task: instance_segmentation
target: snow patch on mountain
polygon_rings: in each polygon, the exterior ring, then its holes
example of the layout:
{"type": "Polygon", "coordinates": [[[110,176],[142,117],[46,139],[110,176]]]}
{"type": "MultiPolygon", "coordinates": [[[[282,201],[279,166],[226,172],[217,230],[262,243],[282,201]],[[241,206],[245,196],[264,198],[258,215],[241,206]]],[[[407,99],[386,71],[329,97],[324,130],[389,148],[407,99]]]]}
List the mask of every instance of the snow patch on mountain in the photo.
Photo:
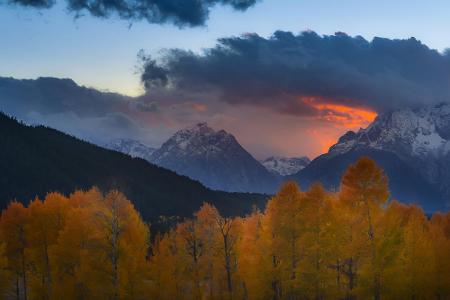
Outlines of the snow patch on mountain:
{"type": "Polygon", "coordinates": [[[120,139],[115,139],[106,144],[105,148],[113,150],[127,154],[133,157],[137,157],[149,160],[151,155],[156,149],[148,146],[144,144],[137,140],[126,138],[118,138],[120,139]]]}
{"type": "Polygon", "coordinates": [[[310,159],[307,157],[287,157],[273,156],[261,161],[261,164],[269,171],[273,173],[278,175],[285,176],[294,174],[298,172],[304,168],[310,163],[310,159]]]}

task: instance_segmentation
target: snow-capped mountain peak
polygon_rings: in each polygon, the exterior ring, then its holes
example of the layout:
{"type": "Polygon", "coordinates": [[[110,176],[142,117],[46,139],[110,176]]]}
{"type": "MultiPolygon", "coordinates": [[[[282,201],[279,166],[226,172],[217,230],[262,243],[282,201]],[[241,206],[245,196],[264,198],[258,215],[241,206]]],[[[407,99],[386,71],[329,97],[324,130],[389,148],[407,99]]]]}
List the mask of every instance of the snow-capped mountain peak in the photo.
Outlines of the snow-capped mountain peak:
{"type": "MultiPolygon", "coordinates": [[[[406,178],[414,182],[411,176],[416,176],[417,182],[422,181],[421,185],[424,189],[428,184],[430,190],[440,198],[435,207],[442,205],[450,207],[450,202],[442,199],[450,199],[450,104],[440,104],[414,108],[406,108],[380,114],[368,127],[357,132],[349,131],[340,138],[336,144],[331,147],[328,152],[311,163],[308,172],[313,175],[317,170],[330,168],[326,163],[362,154],[372,155],[379,157],[383,156],[385,167],[389,170],[393,164],[404,164],[408,170],[406,174],[391,176],[394,188],[398,188],[397,183],[406,178]],[[390,159],[386,164],[388,155],[394,155],[390,159]],[[439,200],[446,203],[439,204],[439,200]]],[[[421,196],[416,199],[426,202],[427,196],[421,196]]],[[[413,189],[405,186],[404,191],[413,189]]],[[[414,196],[408,195],[403,197],[408,198],[414,196]]]]}
{"type": "Polygon", "coordinates": [[[241,146],[233,135],[223,130],[215,130],[206,123],[199,123],[178,131],[171,137],[158,149],[151,155],[150,161],[158,165],[198,180],[210,188],[229,191],[239,191],[272,192],[276,186],[277,182],[273,175],[269,172],[241,146]]]}
{"type": "Polygon", "coordinates": [[[338,143],[334,145],[330,148],[329,153],[335,155],[345,153],[355,148],[362,147],[391,151],[399,154],[402,156],[422,156],[431,155],[438,156],[447,154],[450,149],[450,104],[440,104],[440,105],[424,107],[416,109],[408,109],[398,110],[379,115],[372,124],[367,127],[356,132],[349,131],[339,139],[338,143]]]}
{"type": "Polygon", "coordinates": [[[191,144],[195,144],[200,147],[201,143],[203,140],[215,135],[219,133],[215,131],[215,130],[208,126],[207,122],[202,122],[178,131],[166,142],[167,146],[177,147],[182,150],[186,150],[187,147],[191,144]]]}
{"type": "Polygon", "coordinates": [[[307,157],[288,157],[273,156],[261,161],[262,165],[269,171],[273,173],[278,175],[285,176],[294,174],[298,172],[304,168],[310,163],[310,159],[307,157]]]}
{"type": "Polygon", "coordinates": [[[211,160],[213,160],[222,153],[229,152],[229,153],[245,151],[237,141],[234,136],[228,133],[224,130],[219,130],[217,131],[209,127],[207,123],[199,123],[178,131],[161,146],[152,156],[151,161],[157,164],[167,156],[189,158],[187,157],[203,156],[211,160]]]}

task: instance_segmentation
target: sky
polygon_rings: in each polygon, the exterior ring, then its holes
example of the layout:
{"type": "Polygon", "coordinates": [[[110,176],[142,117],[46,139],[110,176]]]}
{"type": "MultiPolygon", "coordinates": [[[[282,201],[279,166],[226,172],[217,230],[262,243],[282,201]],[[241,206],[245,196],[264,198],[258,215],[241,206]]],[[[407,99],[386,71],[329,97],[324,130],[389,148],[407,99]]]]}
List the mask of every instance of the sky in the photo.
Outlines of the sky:
{"type": "MultiPolygon", "coordinates": [[[[122,94],[125,100],[154,105],[155,109],[124,112],[123,108],[108,108],[108,113],[123,114],[134,123],[132,129],[119,131],[123,135],[141,139],[152,146],[157,146],[176,130],[193,122],[207,121],[216,129],[224,128],[236,135],[238,139],[251,153],[260,158],[271,155],[307,155],[312,158],[324,152],[345,131],[367,126],[376,114],[392,108],[393,100],[400,107],[426,102],[447,101],[448,91],[444,86],[448,78],[446,71],[439,69],[439,65],[448,66],[444,51],[450,44],[448,12],[450,5],[449,1],[433,1],[426,4],[421,1],[334,1],[264,0],[249,4],[244,11],[231,5],[216,5],[199,21],[191,19],[173,21],[159,20],[148,22],[135,16],[99,15],[98,11],[69,9],[61,0],[48,9],[35,9],[24,1],[16,1],[25,5],[13,5],[0,1],[0,76],[21,79],[35,79],[42,76],[72,79],[79,85],[122,94]],[[308,30],[320,36],[336,36],[335,32],[342,32],[349,36],[349,42],[358,43],[355,36],[360,36],[368,42],[367,47],[380,49],[379,43],[371,44],[373,37],[381,37],[393,42],[388,46],[398,49],[427,47],[425,63],[417,63],[416,69],[409,69],[410,61],[402,61],[391,70],[402,68],[388,83],[376,77],[377,86],[368,84],[375,76],[372,70],[355,75],[346,71],[349,67],[359,70],[367,65],[349,62],[330,71],[329,68],[344,60],[339,53],[338,41],[317,40],[322,48],[329,47],[335,54],[327,52],[321,68],[304,69],[310,76],[287,69],[278,68],[276,64],[288,66],[289,62],[280,60],[274,55],[286,56],[284,51],[277,52],[282,42],[293,40],[283,34],[273,38],[277,31],[292,33],[297,42],[306,43],[307,37],[300,33],[308,30]],[[256,46],[259,54],[271,48],[262,59],[269,75],[259,74],[261,61],[240,61],[256,46]],[[437,87],[417,75],[423,68],[436,75],[437,87]],[[238,61],[246,69],[230,68],[215,62],[226,56],[232,66],[238,61]],[[243,53],[239,58],[221,52],[220,45],[233,48],[243,53]],[[395,38],[407,41],[411,36],[422,43],[409,46],[395,42],[395,38]],[[171,84],[165,85],[155,81],[155,69],[171,84]],[[336,85],[336,78],[348,83],[345,87],[336,85]],[[322,83],[320,87],[309,84],[313,80],[322,83]],[[396,91],[397,89],[414,91],[410,94],[396,91]],[[320,70],[335,77],[316,74],[320,70]],[[440,52],[441,57],[435,57],[434,49],[440,52]],[[142,80],[142,74],[148,75],[150,79],[142,80]],[[141,49],[145,58],[137,57],[141,49]],[[291,76],[279,76],[291,71],[291,76]],[[386,88],[388,92],[373,92],[386,88]],[[240,78],[239,74],[246,74],[246,78],[240,78]],[[223,43],[218,39],[229,39],[223,43]]],[[[29,105],[13,106],[4,101],[3,110],[9,110],[30,121],[43,123],[100,143],[119,136],[118,131],[106,124],[104,114],[88,118],[67,108],[50,113],[45,105],[26,110],[29,105]],[[66,114],[73,117],[73,123],[65,122],[66,114]]],[[[361,58],[375,60],[383,55],[362,53],[361,58]]],[[[295,61],[305,59],[294,54],[288,58],[295,61]]],[[[382,57],[381,64],[394,65],[382,57]]],[[[305,46],[311,56],[312,47],[305,46]]],[[[113,107],[107,101],[101,105],[113,107]]],[[[62,96],[54,101],[64,101],[62,96]]]]}

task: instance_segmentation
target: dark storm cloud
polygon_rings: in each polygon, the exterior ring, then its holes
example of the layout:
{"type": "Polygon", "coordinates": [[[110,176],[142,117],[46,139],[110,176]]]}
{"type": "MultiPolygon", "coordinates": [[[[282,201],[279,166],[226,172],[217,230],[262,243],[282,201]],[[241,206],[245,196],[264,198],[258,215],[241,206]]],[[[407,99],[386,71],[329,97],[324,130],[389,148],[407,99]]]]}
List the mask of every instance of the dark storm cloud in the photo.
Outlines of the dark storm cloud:
{"type": "MultiPolygon", "coordinates": [[[[171,23],[181,27],[186,26],[199,26],[204,25],[209,15],[211,8],[216,5],[224,5],[231,6],[233,9],[243,11],[255,4],[259,0],[67,0],[67,6],[68,10],[80,16],[86,12],[96,17],[104,18],[108,18],[112,16],[117,16],[122,19],[130,21],[145,20],[151,23],[171,23]]],[[[52,0],[6,0],[5,3],[39,8],[49,8],[56,2],[52,0]]],[[[0,5],[4,1],[0,0],[0,5]]]]}
{"type": "MultiPolygon", "coordinates": [[[[25,6],[37,8],[49,8],[51,7],[56,3],[52,0],[11,0],[7,2],[9,4],[25,6]]],[[[0,4],[4,2],[0,1],[0,4]]]]}
{"type": "Polygon", "coordinates": [[[138,54],[138,58],[144,65],[144,69],[141,76],[141,79],[146,89],[151,89],[152,87],[165,86],[168,84],[168,77],[166,71],[163,67],[158,66],[157,62],[149,56],[145,55],[144,51],[142,49],[138,54]]]}
{"type": "Polygon", "coordinates": [[[160,89],[189,93],[201,91],[216,95],[223,101],[234,104],[239,103],[272,106],[279,110],[299,114],[307,114],[310,107],[298,101],[299,97],[316,97],[322,100],[367,107],[380,111],[403,106],[450,101],[450,56],[448,52],[443,54],[429,48],[414,38],[400,40],[398,39],[375,38],[370,42],[359,36],[352,37],[343,33],[327,36],[322,36],[310,31],[295,35],[290,32],[277,31],[271,38],[264,38],[254,34],[219,39],[218,44],[200,54],[178,49],[167,50],[165,55],[159,58],[159,64],[147,56],[142,77],[143,82],[149,93],[160,89]]]}
{"type": "Polygon", "coordinates": [[[11,78],[0,77],[0,98],[1,108],[7,109],[10,114],[19,115],[32,111],[36,111],[45,114],[53,114],[70,112],[75,114],[80,117],[94,117],[115,111],[131,99],[128,97],[113,93],[103,92],[93,89],[80,86],[70,79],[61,79],[48,77],[40,78],[33,80],[19,80],[11,78]]]}

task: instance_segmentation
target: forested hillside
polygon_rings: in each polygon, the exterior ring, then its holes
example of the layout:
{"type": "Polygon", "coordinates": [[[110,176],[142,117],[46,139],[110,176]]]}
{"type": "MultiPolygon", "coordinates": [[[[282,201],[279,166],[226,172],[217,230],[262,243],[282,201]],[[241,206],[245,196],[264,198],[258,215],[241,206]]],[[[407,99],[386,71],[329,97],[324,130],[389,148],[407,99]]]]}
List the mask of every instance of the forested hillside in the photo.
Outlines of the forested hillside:
{"type": "Polygon", "coordinates": [[[226,215],[242,214],[251,211],[253,205],[263,206],[268,196],[256,194],[216,192],[208,189],[196,181],[151,164],[142,159],[135,158],[90,144],[50,128],[39,126],[26,126],[3,114],[0,114],[0,208],[4,208],[12,198],[25,203],[37,196],[44,197],[48,192],[57,191],[67,195],[77,189],[89,189],[95,185],[102,190],[117,189],[124,193],[133,203],[145,220],[153,220],[161,215],[190,216],[205,200],[213,203],[226,215]]]}

